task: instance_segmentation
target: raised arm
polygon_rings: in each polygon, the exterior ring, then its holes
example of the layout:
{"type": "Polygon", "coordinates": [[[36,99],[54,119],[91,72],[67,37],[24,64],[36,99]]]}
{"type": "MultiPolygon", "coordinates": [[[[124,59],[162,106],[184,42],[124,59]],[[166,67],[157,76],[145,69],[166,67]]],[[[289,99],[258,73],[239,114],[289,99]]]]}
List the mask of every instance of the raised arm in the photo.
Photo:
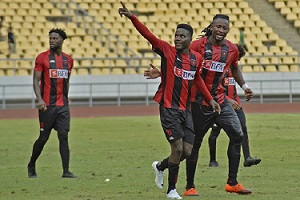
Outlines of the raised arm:
{"type": "Polygon", "coordinates": [[[144,24],[139,21],[137,17],[128,10],[123,2],[120,2],[122,6],[122,8],[118,8],[120,9],[118,11],[121,17],[124,15],[125,16],[129,19],[130,19],[133,24],[140,34],[152,44],[152,46],[156,47],[158,44],[159,40],[144,24]]]}

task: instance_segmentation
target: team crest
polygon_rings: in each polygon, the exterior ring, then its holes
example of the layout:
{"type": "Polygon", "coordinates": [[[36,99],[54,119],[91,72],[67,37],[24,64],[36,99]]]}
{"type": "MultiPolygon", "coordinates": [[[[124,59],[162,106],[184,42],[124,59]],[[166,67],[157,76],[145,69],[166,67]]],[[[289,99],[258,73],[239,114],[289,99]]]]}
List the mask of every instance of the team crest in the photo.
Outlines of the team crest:
{"type": "Polygon", "coordinates": [[[68,62],[67,60],[63,60],[63,65],[66,66],[67,66],[68,62]]]}
{"type": "Polygon", "coordinates": [[[196,64],[196,60],[195,59],[191,59],[190,62],[191,62],[191,66],[195,66],[196,64]]]}
{"type": "Polygon", "coordinates": [[[228,53],[228,51],[224,51],[224,49],[221,53],[221,54],[223,57],[227,57],[228,53]]]}

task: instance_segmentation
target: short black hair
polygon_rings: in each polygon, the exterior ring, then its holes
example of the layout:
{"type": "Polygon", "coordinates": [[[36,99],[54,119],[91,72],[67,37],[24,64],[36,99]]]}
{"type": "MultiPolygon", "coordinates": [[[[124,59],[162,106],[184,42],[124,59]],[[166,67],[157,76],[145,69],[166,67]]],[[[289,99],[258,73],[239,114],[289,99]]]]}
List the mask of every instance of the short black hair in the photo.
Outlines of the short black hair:
{"type": "Polygon", "coordinates": [[[63,39],[64,40],[68,38],[67,34],[66,33],[63,29],[58,28],[54,28],[49,31],[49,35],[54,32],[54,33],[58,33],[63,39]]]}
{"type": "Polygon", "coordinates": [[[193,28],[188,24],[178,24],[177,29],[180,28],[181,28],[185,29],[189,31],[191,35],[192,38],[193,34],[193,28]]]}
{"type": "Polygon", "coordinates": [[[213,17],[213,21],[216,19],[224,19],[228,21],[229,23],[229,16],[227,15],[221,14],[217,14],[213,17]]]}

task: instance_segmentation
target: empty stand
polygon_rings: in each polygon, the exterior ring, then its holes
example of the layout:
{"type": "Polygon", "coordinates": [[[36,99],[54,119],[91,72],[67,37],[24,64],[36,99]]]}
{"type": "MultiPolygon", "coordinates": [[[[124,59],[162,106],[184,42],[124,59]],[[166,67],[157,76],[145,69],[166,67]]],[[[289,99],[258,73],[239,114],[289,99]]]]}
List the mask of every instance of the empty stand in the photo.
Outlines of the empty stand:
{"type": "MultiPolygon", "coordinates": [[[[69,12],[65,4],[60,8],[51,1],[43,0],[37,0],[33,3],[22,1],[1,0],[0,5],[0,10],[6,17],[6,25],[11,24],[16,35],[17,54],[13,55],[18,57],[33,58],[41,51],[48,49],[48,32],[51,28],[58,27],[65,29],[70,38],[64,43],[64,50],[75,58],[98,57],[104,58],[112,56],[115,60],[84,61],[77,64],[74,74],[91,74],[128,73],[136,73],[136,70],[128,70],[128,62],[117,58],[127,55],[115,40],[110,41],[106,40],[98,41],[101,37],[113,35],[129,47],[137,56],[143,56],[147,49],[151,51],[151,45],[138,33],[130,22],[126,19],[119,17],[117,10],[119,3],[113,0],[75,0],[78,5],[111,32],[106,32],[98,28],[92,31],[90,27],[94,25],[91,19],[78,16],[77,21],[64,22],[47,21],[48,16],[66,16],[69,12]],[[88,61],[93,69],[91,72],[86,67],[88,61]],[[117,69],[105,70],[110,67],[117,69]],[[86,28],[83,23],[90,26],[86,28]]],[[[189,23],[195,28],[195,39],[211,21],[214,15],[218,13],[229,14],[231,23],[231,29],[227,37],[236,44],[239,39],[239,27],[245,27],[245,39],[249,49],[247,56],[275,55],[288,55],[297,53],[268,26],[253,10],[245,0],[167,0],[163,1],[155,0],[125,0],[126,6],[137,14],[140,20],[146,24],[157,36],[171,43],[174,38],[174,31],[178,23],[189,23]],[[275,45],[266,45],[271,40],[275,45]]],[[[243,71],[251,72],[260,71],[271,71],[275,69],[281,71],[298,71],[296,60],[292,63],[286,59],[281,59],[276,65],[270,57],[257,59],[257,58],[245,58],[243,71]],[[287,66],[281,68],[277,65],[287,66]]],[[[300,6],[298,1],[294,0],[270,1],[283,15],[296,26],[300,28],[300,6]]],[[[0,74],[14,74],[21,75],[30,74],[30,70],[25,69],[21,71],[10,71],[0,70],[0,74]]],[[[7,52],[7,45],[1,45],[1,52],[7,52]]],[[[78,8],[72,4],[68,4],[74,11],[78,8]]],[[[160,65],[159,59],[154,59],[155,64],[160,65]]],[[[61,2],[69,2],[67,0],[61,2]]]]}

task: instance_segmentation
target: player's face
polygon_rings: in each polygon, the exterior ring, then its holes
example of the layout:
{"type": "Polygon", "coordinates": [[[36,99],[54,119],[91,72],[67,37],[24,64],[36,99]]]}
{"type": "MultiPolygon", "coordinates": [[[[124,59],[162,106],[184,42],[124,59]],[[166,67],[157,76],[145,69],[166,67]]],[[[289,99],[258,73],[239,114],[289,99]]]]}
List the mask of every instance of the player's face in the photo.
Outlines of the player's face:
{"type": "Polygon", "coordinates": [[[176,50],[181,52],[187,49],[188,51],[189,47],[190,43],[191,43],[191,39],[190,32],[188,30],[181,28],[177,28],[179,29],[176,29],[174,41],[176,50]]]}
{"type": "Polygon", "coordinates": [[[49,42],[50,48],[52,51],[56,51],[60,49],[62,46],[63,41],[62,37],[57,33],[53,32],[49,35],[49,42]]]}
{"type": "Polygon", "coordinates": [[[211,34],[212,40],[213,40],[217,43],[219,43],[223,41],[227,35],[229,31],[229,22],[227,20],[218,18],[220,19],[215,19],[211,28],[212,32],[212,36],[211,34]]]}

